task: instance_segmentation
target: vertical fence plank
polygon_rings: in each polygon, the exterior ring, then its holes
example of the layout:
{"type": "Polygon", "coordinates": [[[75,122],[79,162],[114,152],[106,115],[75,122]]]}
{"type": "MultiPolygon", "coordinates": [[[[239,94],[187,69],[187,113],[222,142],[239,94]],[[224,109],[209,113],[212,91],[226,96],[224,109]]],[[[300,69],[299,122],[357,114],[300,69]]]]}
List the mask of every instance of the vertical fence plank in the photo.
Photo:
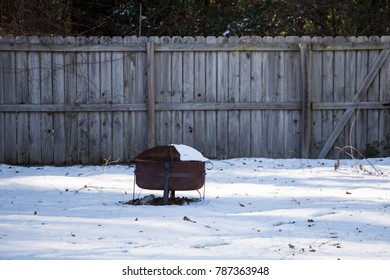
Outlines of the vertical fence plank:
{"type": "MultiPolygon", "coordinates": [[[[284,91],[281,95],[281,100],[284,102],[294,102],[298,103],[302,102],[302,73],[301,54],[297,51],[284,51],[284,63],[283,67],[284,71],[284,91]]],[[[289,109],[290,110],[284,110],[284,149],[284,153],[280,156],[284,158],[297,157],[301,157],[301,140],[303,136],[301,133],[301,124],[303,121],[301,117],[302,112],[301,111],[289,109]]],[[[298,45],[301,40],[298,37],[291,36],[284,38],[284,42],[298,45]]]]}
{"type": "MultiPolygon", "coordinates": [[[[228,53],[220,51],[217,54],[217,102],[228,102],[228,53]]],[[[228,111],[222,110],[217,112],[217,156],[221,158],[227,158],[229,150],[228,141],[228,111]]],[[[217,43],[226,43],[227,38],[223,37],[217,37],[217,43]]]]}
{"type": "MultiPolygon", "coordinates": [[[[77,84],[76,103],[83,104],[87,104],[88,82],[88,77],[89,79],[88,70],[88,52],[78,52],[77,55],[77,77],[76,82],[77,84]]],[[[78,147],[78,157],[79,163],[84,164],[88,163],[88,132],[88,112],[78,112],[78,137],[77,141],[78,147]]],[[[87,38],[81,36],[76,38],[76,43],[79,45],[83,45],[87,43],[87,38]]]]}
{"type": "MultiPolygon", "coordinates": [[[[136,56],[135,75],[135,89],[133,101],[137,103],[147,103],[149,99],[148,87],[147,83],[149,78],[147,80],[145,73],[149,73],[146,68],[147,62],[147,57],[145,52],[137,52],[136,56]]],[[[133,147],[133,151],[134,156],[145,149],[148,143],[147,138],[148,132],[147,134],[146,130],[148,126],[148,121],[147,112],[135,112],[135,122],[136,124],[133,131],[133,137],[135,145],[133,147]]],[[[148,37],[142,37],[138,39],[138,44],[144,44],[148,41],[148,37]]],[[[153,96],[155,95],[155,80],[153,76],[150,82],[151,82],[150,86],[153,86],[153,96]]],[[[155,144],[155,126],[154,128],[153,140],[155,144]]],[[[153,97],[153,103],[148,105],[153,105],[155,98],[153,97]]],[[[155,123],[155,113],[153,121],[155,123]]]]}
{"type": "MultiPolygon", "coordinates": [[[[280,102],[280,94],[283,89],[283,83],[281,69],[280,70],[281,64],[280,51],[273,51],[265,54],[266,71],[264,71],[266,84],[265,86],[266,102],[280,102]]],[[[275,110],[267,110],[267,114],[265,119],[265,123],[268,134],[267,135],[267,157],[275,158],[280,157],[280,153],[283,148],[283,141],[284,135],[280,130],[283,126],[283,122],[280,118],[279,112],[275,110]]],[[[275,43],[280,42],[280,38],[265,37],[264,40],[268,43],[275,43]]]]}
{"type": "MultiPolygon", "coordinates": [[[[78,146],[78,136],[79,132],[78,125],[78,113],[74,112],[69,112],[65,114],[65,158],[66,164],[72,164],[79,163],[78,146]]],[[[77,53],[64,53],[64,98],[65,104],[74,104],[78,103],[77,98],[77,53]]],[[[69,36],[64,38],[64,44],[75,44],[76,38],[69,36]]]]}
{"type": "MultiPolygon", "coordinates": [[[[277,50],[272,52],[270,57],[271,61],[270,67],[272,67],[273,71],[273,75],[270,82],[272,85],[269,95],[270,101],[275,102],[281,102],[285,91],[285,78],[284,59],[285,53],[277,50]]],[[[284,115],[282,110],[271,110],[270,113],[270,132],[271,130],[269,144],[271,144],[271,158],[281,158],[284,151],[284,140],[285,136],[284,129],[284,115]]],[[[279,36],[274,38],[273,37],[273,42],[277,44],[282,42],[283,38],[279,36]]]]}
{"type": "MultiPolygon", "coordinates": [[[[194,102],[194,52],[185,52],[183,55],[183,102],[194,102]]],[[[197,128],[194,121],[194,113],[191,111],[183,111],[183,143],[190,146],[194,146],[194,132],[197,128]]],[[[190,43],[194,43],[194,37],[183,37],[183,44],[190,43]]]]}
{"type": "MultiPolygon", "coordinates": [[[[0,105],[6,104],[5,103],[5,94],[6,96],[5,87],[5,79],[4,81],[6,68],[5,58],[6,59],[8,54],[0,52],[0,105]]],[[[5,132],[6,134],[5,127],[5,113],[1,112],[0,113],[0,163],[5,162],[5,132]]],[[[3,37],[1,35],[0,37],[0,43],[4,42],[3,41],[3,37]]],[[[8,71],[10,70],[9,68],[8,71]]]]}
{"type": "MultiPolygon", "coordinates": [[[[54,137],[53,116],[53,112],[46,112],[42,114],[42,157],[45,162],[52,164],[54,163],[54,137]]],[[[41,104],[53,104],[52,74],[52,56],[50,52],[43,52],[40,57],[41,63],[41,73],[41,104]]],[[[53,42],[52,38],[48,36],[44,36],[41,40],[43,44],[52,44],[53,42]]]]}
{"type": "MultiPolygon", "coordinates": [[[[17,129],[17,163],[21,164],[29,162],[30,156],[29,129],[29,113],[25,112],[17,112],[17,121],[16,125],[17,129]]],[[[28,83],[28,75],[27,52],[18,52],[16,55],[16,100],[18,104],[29,104],[28,83]]],[[[16,36],[16,44],[24,44],[27,40],[27,38],[23,36],[16,36]]]]}
{"type": "MultiPolygon", "coordinates": [[[[217,52],[207,52],[206,57],[206,102],[216,102],[217,100],[217,52]]],[[[215,158],[217,157],[217,133],[216,135],[217,127],[217,112],[213,111],[206,111],[206,137],[208,140],[206,143],[206,154],[208,157],[215,158]]],[[[216,43],[216,37],[206,37],[206,44],[211,44],[216,43]]]]}
{"type": "MultiPolygon", "coordinates": [[[[30,102],[33,104],[41,104],[41,81],[40,74],[41,70],[40,65],[40,56],[39,52],[30,52],[28,55],[28,78],[29,88],[30,102]]],[[[42,113],[38,112],[30,112],[30,157],[31,155],[30,164],[41,164],[42,162],[42,142],[42,134],[43,130],[41,126],[42,113]]],[[[27,38],[30,44],[39,44],[40,40],[37,36],[27,38]]]]}
{"type": "MultiPolygon", "coordinates": [[[[335,51],[334,55],[334,59],[333,78],[334,80],[333,99],[334,102],[345,102],[345,75],[346,71],[345,56],[345,51],[343,50],[341,51],[335,51]]],[[[346,142],[345,135],[349,129],[346,126],[344,129],[344,133],[341,133],[335,142],[334,146],[336,147],[330,154],[332,158],[337,157],[339,152],[338,148],[343,148],[346,142]]],[[[333,110],[333,127],[335,127],[344,113],[344,110],[333,110]]],[[[342,44],[346,41],[344,37],[335,37],[335,43],[342,44]]]]}
{"type": "MultiPolygon", "coordinates": [[[[380,156],[390,156],[390,108],[385,110],[381,110],[379,114],[379,123],[378,127],[380,135],[379,136],[379,150],[380,156]]],[[[380,87],[379,92],[381,102],[386,102],[390,103],[390,79],[387,77],[390,77],[390,58],[388,57],[382,68],[380,72],[380,87]]],[[[381,38],[381,42],[390,43],[390,36],[384,36],[381,38]]]]}
{"type": "MultiPolygon", "coordinates": [[[[112,57],[112,75],[113,97],[113,104],[123,104],[124,100],[124,80],[123,71],[124,67],[123,52],[113,52],[112,57]]],[[[122,161],[124,160],[124,140],[123,142],[124,134],[124,112],[114,112],[113,115],[113,160],[117,160],[122,161]]],[[[123,44],[123,38],[119,37],[114,37],[112,43],[123,44]]]]}
{"type": "MultiPolygon", "coordinates": [[[[347,102],[352,102],[356,93],[357,89],[357,85],[356,81],[357,75],[357,52],[354,50],[346,51],[345,58],[345,67],[346,73],[345,71],[344,92],[345,95],[343,99],[347,102]]],[[[344,131],[345,135],[344,137],[345,141],[344,146],[353,146],[355,143],[355,133],[356,129],[354,116],[348,122],[344,131]]],[[[348,42],[355,43],[357,39],[354,37],[347,37],[348,42]]],[[[353,149],[347,149],[347,152],[354,154],[353,149]]]]}
{"type": "MultiPolygon", "coordinates": [[[[379,126],[379,109],[368,109],[367,112],[367,139],[365,145],[361,148],[363,153],[368,156],[380,156],[375,152],[379,152],[379,141],[380,137],[379,126]]],[[[376,102],[380,101],[380,85],[379,87],[380,79],[380,71],[374,79],[368,89],[367,94],[367,101],[372,102],[376,102]]],[[[380,50],[369,50],[369,69],[371,69],[380,54],[380,50]]],[[[369,42],[374,43],[380,42],[380,37],[374,36],[369,38],[369,42]]]]}
{"type": "MultiPolygon", "coordinates": [[[[194,98],[195,102],[202,102],[202,103],[206,101],[206,52],[195,52],[194,57],[194,84],[195,82],[194,91],[194,98]]],[[[196,124],[195,126],[196,128],[194,132],[194,147],[198,150],[203,154],[207,153],[206,152],[206,116],[206,112],[202,111],[195,111],[194,116],[196,124]]],[[[206,41],[205,37],[195,37],[195,43],[204,44],[206,41]]]]}
{"type": "MultiPolygon", "coordinates": [[[[358,109],[359,110],[355,110],[354,119],[355,117],[354,131],[355,129],[355,142],[353,146],[360,151],[364,150],[365,145],[367,142],[367,114],[366,110],[362,110],[358,109]]],[[[357,78],[356,83],[357,81],[357,88],[361,88],[360,87],[368,73],[369,65],[369,55],[367,50],[357,51],[357,78]]],[[[368,37],[358,37],[356,42],[368,42],[368,37]]],[[[367,101],[367,94],[365,94],[361,101],[367,101]]],[[[357,156],[354,152],[355,156],[357,156]]]]}
{"type": "MultiPolygon", "coordinates": [[[[286,95],[286,83],[287,79],[286,66],[286,61],[287,53],[283,51],[278,51],[274,53],[275,67],[276,70],[274,84],[275,82],[274,101],[279,102],[285,101],[286,95]]],[[[276,145],[273,146],[274,152],[274,157],[279,158],[283,158],[283,155],[288,152],[286,149],[286,132],[286,113],[282,110],[273,112],[275,115],[275,123],[273,136],[273,140],[276,145]]],[[[275,43],[282,43],[285,41],[285,37],[277,36],[274,40],[275,43]]]]}
{"type": "MultiPolygon", "coordinates": [[[[323,71],[323,55],[321,51],[313,51],[312,56],[312,72],[311,76],[312,90],[312,102],[321,102],[322,100],[323,71]]],[[[320,151],[323,143],[324,142],[322,134],[322,113],[320,110],[312,111],[312,115],[311,142],[310,153],[311,157],[316,157],[320,151]]],[[[323,40],[321,37],[312,37],[312,44],[321,44],[323,40]]]]}
{"type": "MultiPolygon", "coordinates": [[[[252,52],[250,51],[246,51],[244,52],[240,52],[239,56],[240,56],[239,70],[240,76],[239,89],[239,102],[247,103],[251,101],[251,88],[250,90],[251,82],[251,74],[252,52]]],[[[240,125],[240,135],[239,154],[240,156],[249,157],[251,152],[251,137],[252,131],[249,129],[245,130],[244,127],[250,127],[251,121],[251,114],[249,110],[240,110],[239,116],[240,120],[239,127],[240,125]]],[[[239,43],[245,44],[249,44],[251,39],[250,37],[240,37],[239,43]]]]}
{"type": "MultiPolygon", "coordinates": [[[[100,52],[100,92],[100,101],[104,104],[108,104],[112,103],[113,98],[112,97],[112,52],[100,52]]],[[[112,112],[100,112],[100,158],[103,160],[113,160],[112,155],[113,146],[112,143],[112,112]]],[[[111,44],[111,38],[109,37],[100,37],[101,44],[111,44]]]]}
{"type": "MultiPolygon", "coordinates": [[[[89,162],[96,164],[102,163],[101,154],[101,136],[100,113],[96,112],[89,112],[88,115],[88,148],[89,162]]],[[[97,104],[101,103],[100,75],[100,57],[99,53],[95,52],[89,52],[88,55],[88,83],[87,104],[97,104]]],[[[99,44],[99,37],[89,37],[89,43],[94,44],[99,44]]]]}
{"type": "MultiPolygon", "coordinates": [[[[240,102],[240,81],[241,75],[244,75],[246,73],[240,73],[240,54],[238,51],[233,51],[228,53],[229,64],[228,69],[229,73],[228,78],[228,101],[231,103],[236,103],[240,102]]],[[[228,137],[229,157],[239,157],[240,147],[240,114],[239,110],[229,110],[228,115],[228,137]]],[[[235,44],[239,43],[239,37],[229,37],[229,43],[235,44]]]]}
{"type": "Polygon", "coordinates": [[[148,84],[148,93],[147,97],[148,105],[148,147],[150,148],[156,145],[157,137],[157,126],[156,124],[158,116],[155,110],[155,105],[160,88],[160,79],[156,79],[158,78],[161,71],[160,68],[159,57],[155,54],[154,47],[154,43],[159,43],[159,38],[155,37],[151,37],[147,45],[147,62],[148,84]]]}
{"type": "MultiPolygon", "coordinates": [[[[63,53],[53,53],[52,57],[53,92],[53,104],[64,104],[65,102],[64,72],[65,68],[64,55],[63,53]]],[[[53,124],[54,146],[54,163],[62,165],[66,163],[65,150],[65,115],[62,111],[53,115],[53,124]]],[[[60,45],[64,44],[64,37],[54,37],[54,44],[60,45]]]]}
{"type": "MultiPolygon", "coordinates": [[[[262,78],[263,84],[264,102],[274,102],[273,97],[274,90],[273,83],[273,79],[275,76],[274,63],[273,56],[274,56],[273,52],[264,52],[263,57],[262,78]]],[[[274,143],[272,136],[275,127],[274,120],[274,116],[272,110],[264,110],[263,115],[263,120],[262,125],[263,129],[266,133],[264,150],[264,156],[271,158],[273,157],[273,147],[274,143]]],[[[269,44],[273,43],[273,37],[264,37],[263,39],[265,43],[269,44]]]]}
{"type": "MultiPolygon", "coordinates": [[[[250,87],[251,89],[251,102],[264,102],[263,83],[262,79],[263,61],[263,52],[255,51],[257,52],[252,52],[251,75],[250,87]]],[[[264,136],[265,134],[262,127],[263,112],[259,110],[253,110],[251,113],[251,124],[250,128],[251,132],[251,156],[258,157],[265,156],[264,151],[265,144],[264,141],[264,136]]],[[[255,37],[251,39],[253,44],[262,43],[262,37],[255,37]]]]}
{"type": "MultiPolygon", "coordinates": [[[[123,53],[123,71],[124,89],[123,87],[124,95],[124,103],[130,104],[134,102],[137,94],[136,89],[136,53],[128,52],[123,53]]],[[[132,151],[133,149],[133,145],[137,145],[135,141],[137,133],[133,130],[136,124],[135,113],[131,111],[127,112],[124,112],[124,137],[123,141],[124,151],[124,161],[129,163],[134,155],[132,151]]],[[[137,43],[137,39],[134,35],[130,37],[125,37],[123,43],[126,45],[132,43],[137,43]]]]}
{"type": "MultiPolygon", "coordinates": [[[[4,145],[4,159],[6,163],[13,164],[17,164],[17,141],[16,134],[17,112],[8,112],[4,114],[4,130],[5,134],[4,145]]],[[[4,104],[16,104],[16,54],[13,52],[8,52],[3,55],[4,74],[3,72],[4,90],[5,95],[4,98],[4,104]]],[[[16,39],[12,36],[5,36],[3,39],[4,42],[9,43],[14,43],[16,39]]]]}
{"type": "MultiPolygon", "coordinates": [[[[168,52],[160,52],[155,54],[156,78],[156,103],[171,103],[171,54],[168,52]]],[[[170,143],[172,139],[171,138],[172,125],[171,120],[171,111],[156,111],[156,145],[166,145],[170,143]]],[[[170,44],[172,39],[169,37],[161,37],[160,40],[161,43],[170,44]]]]}
{"type": "MultiPolygon", "coordinates": [[[[187,101],[188,100],[185,92],[184,91],[184,84],[183,80],[184,72],[184,61],[182,52],[172,52],[172,69],[171,67],[172,75],[172,90],[171,99],[173,103],[179,103],[183,102],[184,95],[187,101]]],[[[183,143],[184,139],[184,129],[186,129],[183,116],[185,114],[181,111],[172,111],[172,125],[171,129],[172,141],[174,143],[183,143]]],[[[171,42],[176,44],[183,43],[183,39],[180,37],[173,37],[171,42]]],[[[191,73],[192,78],[195,73],[191,73]]],[[[189,101],[192,102],[193,100],[189,101]]]]}
{"type": "MultiPolygon", "coordinates": [[[[334,81],[333,77],[334,69],[334,51],[330,50],[331,51],[323,51],[323,77],[322,96],[321,101],[326,102],[334,102],[334,97],[333,93],[334,91],[334,81]]],[[[325,142],[331,134],[333,130],[334,119],[333,110],[322,110],[322,143],[326,143],[325,142]]],[[[333,43],[335,38],[330,37],[324,37],[324,43],[333,43]]],[[[334,150],[332,147],[331,152],[333,156],[334,150]]]]}
{"type": "MultiPolygon", "coordinates": [[[[300,156],[303,158],[308,158],[310,153],[311,127],[312,120],[311,103],[311,90],[310,86],[311,64],[311,59],[310,46],[308,42],[302,42],[300,45],[301,72],[302,90],[302,105],[301,138],[301,151],[300,156]]],[[[299,69],[292,69],[295,71],[299,69]]]]}

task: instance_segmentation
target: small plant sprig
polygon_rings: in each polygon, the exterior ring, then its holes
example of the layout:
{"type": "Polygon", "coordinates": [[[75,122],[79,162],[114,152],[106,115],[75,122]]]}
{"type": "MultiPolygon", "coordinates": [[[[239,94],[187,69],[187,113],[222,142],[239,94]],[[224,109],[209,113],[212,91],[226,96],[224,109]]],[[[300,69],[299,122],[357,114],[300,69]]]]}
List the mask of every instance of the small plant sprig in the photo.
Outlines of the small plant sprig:
{"type": "MultiPolygon", "coordinates": [[[[336,149],[340,150],[338,152],[336,161],[335,165],[335,169],[336,171],[339,166],[339,162],[340,164],[339,157],[340,153],[343,152],[349,156],[352,158],[350,159],[356,160],[355,155],[354,157],[353,152],[355,152],[365,160],[369,163],[370,166],[374,169],[377,176],[386,176],[374,166],[359,150],[352,146],[345,146],[341,148],[340,147],[336,147],[336,149]],[[347,151],[350,150],[350,152],[347,151]]],[[[363,165],[359,164],[359,168],[361,171],[365,171],[366,170],[363,165]]]]}

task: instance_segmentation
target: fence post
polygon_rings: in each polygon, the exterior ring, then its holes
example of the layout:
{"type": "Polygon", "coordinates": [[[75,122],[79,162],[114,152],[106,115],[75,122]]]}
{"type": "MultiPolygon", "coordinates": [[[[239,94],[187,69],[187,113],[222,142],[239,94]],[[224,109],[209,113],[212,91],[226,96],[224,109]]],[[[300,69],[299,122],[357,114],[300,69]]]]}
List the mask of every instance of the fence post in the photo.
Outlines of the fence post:
{"type": "Polygon", "coordinates": [[[299,44],[301,56],[301,61],[302,83],[302,123],[301,158],[308,158],[310,149],[311,141],[311,124],[312,120],[311,103],[311,81],[310,77],[311,57],[311,48],[309,42],[304,42],[299,44]]]}
{"type": "Polygon", "coordinates": [[[147,60],[147,98],[148,102],[147,107],[148,120],[147,137],[147,142],[148,148],[155,146],[155,78],[154,47],[154,42],[147,42],[146,48],[147,60]]]}

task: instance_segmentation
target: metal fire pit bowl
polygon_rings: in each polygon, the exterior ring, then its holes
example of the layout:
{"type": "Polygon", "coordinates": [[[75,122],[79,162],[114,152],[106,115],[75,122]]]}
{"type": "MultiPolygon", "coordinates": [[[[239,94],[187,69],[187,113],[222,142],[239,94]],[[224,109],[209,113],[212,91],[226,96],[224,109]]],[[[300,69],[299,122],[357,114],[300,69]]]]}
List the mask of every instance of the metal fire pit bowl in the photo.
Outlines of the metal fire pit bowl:
{"type": "Polygon", "coordinates": [[[174,197],[176,191],[180,191],[199,190],[205,183],[205,162],[201,161],[184,161],[180,160],[180,155],[174,146],[160,146],[144,150],[134,158],[135,164],[135,181],[138,187],[151,190],[164,190],[164,204],[167,204],[168,200],[168,193],[171,192],[171,197],[174,197]]]}

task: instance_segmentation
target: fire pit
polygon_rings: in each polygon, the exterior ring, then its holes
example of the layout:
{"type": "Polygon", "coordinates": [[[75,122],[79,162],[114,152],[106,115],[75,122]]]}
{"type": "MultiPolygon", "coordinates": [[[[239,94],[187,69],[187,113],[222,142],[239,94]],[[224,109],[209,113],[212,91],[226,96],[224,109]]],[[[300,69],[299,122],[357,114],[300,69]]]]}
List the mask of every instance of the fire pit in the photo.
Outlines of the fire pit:
{"type": "Polygon", "coordinates": [[[205,180],[205,162],[209,160],[201,155],[203,154],[188,146],[184,145],[171,144],[173,145],[154,147],[146,150],[137,155],[134,159],[135,163],[135,181],[138,187],[151,190],[164,190],[164,204],[168,203],[169,192],[171,193],[171,197],[175,197],[175,191],[182,191],[197,190],[204,186],[205,180]]]}

